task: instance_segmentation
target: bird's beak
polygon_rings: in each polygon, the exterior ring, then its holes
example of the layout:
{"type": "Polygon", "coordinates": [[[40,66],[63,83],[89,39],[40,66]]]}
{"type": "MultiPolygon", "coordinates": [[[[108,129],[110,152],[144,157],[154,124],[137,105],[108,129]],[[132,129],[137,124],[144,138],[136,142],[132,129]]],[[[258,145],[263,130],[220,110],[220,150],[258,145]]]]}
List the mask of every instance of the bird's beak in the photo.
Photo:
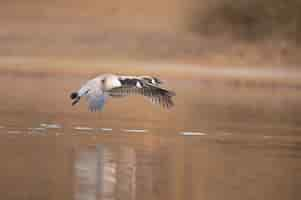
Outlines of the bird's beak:
{"type": "Polygon", "coordinates": [[[72,107],[73,106],[77,103],[79,102],[80,98],[81,97],[77,97],[72,103],[72,107]]]}

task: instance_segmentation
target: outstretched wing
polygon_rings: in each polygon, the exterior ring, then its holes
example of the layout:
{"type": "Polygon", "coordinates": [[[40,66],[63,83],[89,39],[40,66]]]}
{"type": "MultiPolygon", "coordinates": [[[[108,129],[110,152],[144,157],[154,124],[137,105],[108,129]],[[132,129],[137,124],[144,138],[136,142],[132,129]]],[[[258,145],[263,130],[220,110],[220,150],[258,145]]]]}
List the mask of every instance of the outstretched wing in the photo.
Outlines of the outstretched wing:
{"type": "Polygon", "coordinates": [[[175,94],[174,92],[164,89],[158,86],[159,83],[155,84],[152,84],[150,80],[148,80],[143,77],[121,77],[119,80],[121,84],[121,86],[110,89],[108,92],[110,96],[115,97],[125,96],[132,95],[142,95],[150,99],[152,103],[158,104],[165,108],[169,108],[173,106],[174,104],[172,100],[172,96],[176,95],[175,94]]]}

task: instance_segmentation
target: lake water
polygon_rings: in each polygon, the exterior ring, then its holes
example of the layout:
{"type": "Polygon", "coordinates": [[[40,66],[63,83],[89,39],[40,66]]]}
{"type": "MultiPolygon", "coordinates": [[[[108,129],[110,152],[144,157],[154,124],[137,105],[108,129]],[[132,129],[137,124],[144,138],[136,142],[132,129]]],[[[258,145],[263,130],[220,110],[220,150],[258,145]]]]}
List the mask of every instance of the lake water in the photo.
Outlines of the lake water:
{"type": "Polygon", "coordinates": [[[174,109],[164,110],[157,106],[151,104],[142,97],[132,97],[110,100],[101,113],[89,113],[83,100],[79,105],[72,108],[69,93],[80,86],[87,77],[67,75],[30,73],[1,73],[0,100],[0,198],[8,200],[65,200],[69,199],[82,200],[138,200],[142,199],[171,200],[197,200],[204,199],[209,200],[228,199],[235,200],[248,199],[252,200],[259,199],[266,200],[301,199],[301,98],[300,89],[289,87],[276,87],[269,85],[250,85],[212,82],[195,79],[167,79],[168,87],[173,89],[177,94],[174,109]]]}

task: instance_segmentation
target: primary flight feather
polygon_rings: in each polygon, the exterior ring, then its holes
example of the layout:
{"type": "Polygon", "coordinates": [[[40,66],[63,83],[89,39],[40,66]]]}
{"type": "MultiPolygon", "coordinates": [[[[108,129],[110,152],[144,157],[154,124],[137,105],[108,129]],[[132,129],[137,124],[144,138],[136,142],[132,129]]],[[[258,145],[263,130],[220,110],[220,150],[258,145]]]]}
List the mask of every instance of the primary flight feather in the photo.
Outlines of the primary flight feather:
{"type": "Polygon", "coordinates": [[[86,97],[88,105],[90,111],[100,111],[104,105],[105,101],[110,97],[122,97],[132,95],[142,95],[150,99],[153,103],[161,105],[164,108],[171,108],[174,104],[172,98],[176,94],[168,89],[164,89],[159,85],[163,82],[156,77],[146,76],[120,76],[112,74],[104,74],[88,81],[77,91],[71,93],[70,98],[73,100],[72,105],[74,105],[79,102],[82,97],[86,97]]]}

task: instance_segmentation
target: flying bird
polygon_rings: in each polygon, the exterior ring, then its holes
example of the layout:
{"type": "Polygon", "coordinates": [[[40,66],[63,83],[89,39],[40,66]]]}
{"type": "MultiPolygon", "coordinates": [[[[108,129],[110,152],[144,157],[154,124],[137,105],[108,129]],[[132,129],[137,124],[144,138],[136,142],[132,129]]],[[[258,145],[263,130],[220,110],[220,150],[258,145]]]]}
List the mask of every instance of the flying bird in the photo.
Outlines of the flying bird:
{"type": "Polygon", "coordinates": [[[161,105],[164,108],[171,108],[174,104],[172,98],[176,94],[172,91],[168,90],[161,87],[162,81],[155,77],[149,76],[122,76],[111,74],[103,74],[92,79],[88,81],[77,91],[70,94],[70,98],[73,100],[72,105],[74,105],[78,103],[82,97],[85,97],[88,103],[88,107],[91,112],[100,111],[103,107],[105,103],[110,97],[115,98],[119,97],[123,97],[131,95],[141,95],[146,97],[153,103],[161,105]]]}

